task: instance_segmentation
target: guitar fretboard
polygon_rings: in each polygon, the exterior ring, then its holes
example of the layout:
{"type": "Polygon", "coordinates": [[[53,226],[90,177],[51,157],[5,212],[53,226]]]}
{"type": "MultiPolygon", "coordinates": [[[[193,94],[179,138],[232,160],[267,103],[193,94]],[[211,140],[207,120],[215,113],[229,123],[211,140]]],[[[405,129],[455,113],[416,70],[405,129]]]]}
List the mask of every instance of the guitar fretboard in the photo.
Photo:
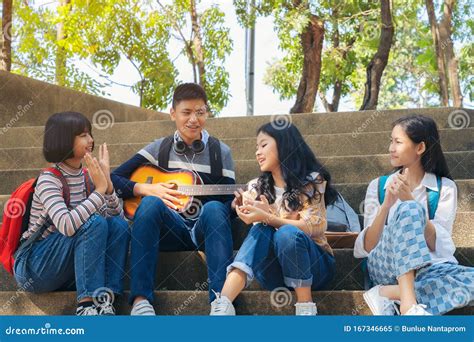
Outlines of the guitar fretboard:
{"type": "Polygon", "coordinates": [[[218,195],[228,195],[232,194],[239,189],[246,189],[248,185],[242,184],[228,184],[222,185],[196,185],[186,186],[188,185],[178,186],[178,190],[189,196],[197,196],[218,195]]]}

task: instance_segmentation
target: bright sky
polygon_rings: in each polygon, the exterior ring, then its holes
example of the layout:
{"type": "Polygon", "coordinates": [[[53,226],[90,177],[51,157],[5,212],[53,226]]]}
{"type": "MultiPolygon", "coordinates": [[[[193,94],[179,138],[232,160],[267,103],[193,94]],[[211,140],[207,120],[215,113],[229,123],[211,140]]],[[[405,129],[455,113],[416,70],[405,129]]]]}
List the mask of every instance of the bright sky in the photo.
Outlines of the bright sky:
{"type": "MultiPolygon", "coordinates": [[[[278,94],[273,93],[272,88],[263,83],[264,74],[268,64],[274,59],[283,57],[283,52],[278,47],[278,38],[274,30],[273,17],[257,18],[256,32],[255,73],[255,93],[254,114],[267,114],[288,113],[295,100],[280,101],[278,94]]],[[[245,76],[245,31],[238,23],[232,0],[202,0],[198,8],[199,12],[213,4],[218,4],[221,10],[225,12],[226,17],[225,21],[230,30],[231,38],[234,44],[233,52],[226,59],[227,70],[230,74],[230,86],[229,90],[231,97],[226,107],[221,111],[221,117],[246,115],[245,76]]],[[[111,79],[116,82],[123,84],[132,84],[138,81],[138,74],[128,61],[124,60],[119,66],[111,79]]],[[[105,89],[110,94],[109,98],[122,102],[138,106],[140,98],[128,88],[115,85],[105,89]]],[[[179,81],[193,81],[192,68],[183,55],[176,60],[175,64],[179,74],[179,81]]],[[[182,47],[181,43],[175,40],[170,45],[171,57],[173,60],[182,47]]],[[[340,110],[348,109],[348,103],[342,99],[340,110]]],[[[84,63],[83,67],[85,71],[91,72],[90,63],[84,63]]],[[[162,1],[166,3],[170,1],[162,1]]]]}

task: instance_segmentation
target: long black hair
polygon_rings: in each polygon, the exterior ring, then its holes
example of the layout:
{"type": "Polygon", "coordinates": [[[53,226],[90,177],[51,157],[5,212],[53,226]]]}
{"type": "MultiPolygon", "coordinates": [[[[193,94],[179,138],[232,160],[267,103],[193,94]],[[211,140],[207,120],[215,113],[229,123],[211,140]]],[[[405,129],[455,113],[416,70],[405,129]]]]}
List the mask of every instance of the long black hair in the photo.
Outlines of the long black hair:
{"type": "MultiPolygon", "coordinates": [[[[289,210],[294,211],[300,210],[304,204],[300,195],[305,195],[307,199],[321,198],[317,187],[322,181],[311,178],[312,172],[318,172],[325,182],[327,182],[324,197],[326,206],[333,203],[336,199],[338,194],[331,184],[331,177],[328,171],[316,158],[314,154],[303,138],[297,127],[291,124],[280,127],[271,122],[260,127],[257,131],[257,135],[263,133],[275,139],[277,147],[279,160],[283,178],[286,184],[285,191],[283,195],[283,202],[289,210]]],[[[259,178],[255,186],[258,196],[265,195],[270,203],[274,203],[276,199],[274,185],[274,181],[271,172],[264,172],[259,178]]]]}
{"type": "MultiPolygon", "coordinates": [[[[441,177],[445,177],[452,180],[448,166],[440,143],[440,139],[436,123],[432,118],[416,114],[412,114],[400,118],[393,122],[392,127],[400,126],[411,140],[416,144],[423,142],[425,143],[425,151],[421,157],[421,163],[425,172],[433,173],[441,177]]],[[[398,167],[397,170],[399,170],[403,167],[398,167]]]]}

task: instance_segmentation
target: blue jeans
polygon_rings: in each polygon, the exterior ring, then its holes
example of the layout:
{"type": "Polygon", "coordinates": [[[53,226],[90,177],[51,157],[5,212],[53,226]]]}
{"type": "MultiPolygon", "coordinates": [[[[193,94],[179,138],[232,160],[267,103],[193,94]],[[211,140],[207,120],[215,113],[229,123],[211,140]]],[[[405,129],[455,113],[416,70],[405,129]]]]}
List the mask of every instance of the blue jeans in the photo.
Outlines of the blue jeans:
{"type": "Polygon", "coordinates": [[[68,237],[58,232],[52,233],[42,240],[36,242],[20,251],[16,258],[14,268],[15,277],[20,287],[27,291],[38,293],[56,291],[54,290],[76,288],[78,301],[86,297],[93,297],[95,291],[105,287],[117,294],[123,293],[123,281],[130,238],[128,223],[120,217],[112,217],[106,218],[95,213],[87,222],[82,225],[75,235],[68,237]]]}
{"type": "Polygon", "coordinates": [[[130,271],[131,277],[131,292],[129,300],[131,305],[137,296],[145,296],[151,303],[153,299],[154,280],[156,276],[159,251],[178,251],[205,250],[209,282],[209,297],[211,302],[215,297],[213,291],[220,292],[225,281],[227,267],[232,260],[233,246],[230,217],[231,212],[230,203],[224,203],[217,201],[211,201],[204,204],[201,209],[197,220],[184,218],[175,211],[168,208],[160,198],[152,196],[146,196],[142,200],[135,214],[132,230],[130,271]]]}
{"type": "Polygon", "coordinates": [[[292,288],[311,287],[314,291],[323,288],[333,277],[335,273],[335,258],[318,245],[300,229],[291,225],[285,225],[276,230],[273,227],[261,224],[256,224],[250,230],[233,262],[228,268],[228,273],[234,268],[238,268],[247,274],[247,286],[255,277],[264,288],[270,290],[284,286],[292,288]]]}

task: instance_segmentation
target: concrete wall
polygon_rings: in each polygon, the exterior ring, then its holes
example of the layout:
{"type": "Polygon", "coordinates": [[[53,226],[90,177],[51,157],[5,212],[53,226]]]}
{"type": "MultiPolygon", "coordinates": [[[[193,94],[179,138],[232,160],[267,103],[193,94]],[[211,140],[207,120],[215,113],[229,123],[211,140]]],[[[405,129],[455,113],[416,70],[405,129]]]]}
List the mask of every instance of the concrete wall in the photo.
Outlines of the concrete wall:
{"type": "Polygon", "coordinates": [[[109,124],[113,122],[143,121],[168,119],[168,114],[153,111],[125,104],[76,91],[44,82],[6,72],[0,70],[0,128],[7,128],[25,126],[42,126],[51,114],[62,111],[80,111],[92,121],[95,113],[95,122],[99,124],[109,124]]]}

